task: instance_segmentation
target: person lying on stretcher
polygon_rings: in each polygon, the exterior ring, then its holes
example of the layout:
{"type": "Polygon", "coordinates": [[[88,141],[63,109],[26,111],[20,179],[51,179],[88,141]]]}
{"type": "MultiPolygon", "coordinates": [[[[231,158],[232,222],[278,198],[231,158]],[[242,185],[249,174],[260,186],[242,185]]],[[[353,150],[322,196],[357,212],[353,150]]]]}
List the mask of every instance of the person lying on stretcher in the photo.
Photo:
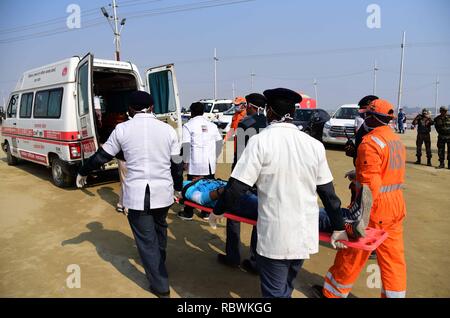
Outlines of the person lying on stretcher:
{"type": "MultiPolygon", "coordinates": [[[[193,182],[187,180],[183,184],[183,190],[182,194],[184,199],[212,209],[223,192],[227,182],[222,180],[214,179],[200,179],[193,182]]],[[[342,207],[341,211],[345,222],[345,226],[348,237],[352,239],[357,239],[361,237],[365,237],[365,227],[359,224],[368,224],[359,221],[367,217],[365,214],[369,214],[371,210],[364,209],[362,199],[362,194],[370,193],[370,191],[360,191],[354,203],[347,209],[342,207]]],[[[228,212],[234,215],[256,221],[258,216],[258,197],[254,192],[249,191],[244,195],[240,197],[238,210],[228,212]]],[[[332,233],[332,228],[330,219],[325,209],[320,209],[319,214],[319,232],[332,233]]]]}

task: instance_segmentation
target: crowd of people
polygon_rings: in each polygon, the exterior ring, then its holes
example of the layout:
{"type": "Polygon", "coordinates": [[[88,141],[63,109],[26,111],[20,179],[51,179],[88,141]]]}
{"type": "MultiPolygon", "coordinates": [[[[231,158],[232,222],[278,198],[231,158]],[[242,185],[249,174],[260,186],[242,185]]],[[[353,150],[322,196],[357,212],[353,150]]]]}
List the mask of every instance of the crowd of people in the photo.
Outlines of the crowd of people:
{"type": "MultiPolygon", "coordinates": [[[[231,177],[214,191],[208,192],[206,198],[214,201],[212,214],[200,214],[214,229],[225,212],[243,209],[242,196],[253,196],[250,201],[257,213],[257,222],[252,231],[249,259],[241,260],[240,222],[227,220],[225,254],[217,255],[219,263],[235,268],[240,266],[249,272],[259,275],[262,297],[291,297],[296,276],[304,261],[319,250],[319,197],[325,209],[333,247],[338,249],[334,263],[324,277],[324,285],[314,287],[320,297],[347,297],[359,274],[370,256],[370,252],[346,247],[345,241],[365,235],[364,229],[368,227],[385,230],[389,236],[377,249],[377,260],[381,271],[382,297],[406,297],[406,268],[403,244],[403,223],[406,213],[402,187],[405,176],[406,149],[400,139],[388,125],[395,118],[392,104],[375,96],[367,96],[360,101],[360,123],[354,140],[346,144],[345,151],[352,158],[356,169],[347,174],[351,182],[352,198],[347,210],[341,209],[341,201],[336,194],[324,147],[322,143],[306,134],[293,124],[295,106],[303,98],[297,93],[284,87],[251,94],[235,101],[237,112],[233,123],[234,153],[231,177]]],[[[203,180],[214,181],[217,161],[223,146],[223,140],[217,127],[203,117],[203,105],[197,102],[191,105],[191,119],[184,125],[181,144],[173,127],[158,120],[153,113],[153,99],[146,92],[135,92],[130,97],[129,114],[132,119],[118,125],[108,139],[80,170],[77,179],[77,187],[83,187],[89,174],[122,152],[127,167],[122,186],[123,195],[122,204],[129,221],[150,286],[150,291],[160,297],[170,296],[169,277],[166,267],[167,226],[166,217],[175,199],[186,195],[187,185],[203,180]],[[183,191],[183,171],[188,174],[183,191]]],[[[449,117],[443,111],[441,117],[435,119],[436,128],[440,127],[440,144],[449,142],[449,117]]],[[[177,215],[184,221],[192,220],[194,212],[192,208],[186,207],[177,215]]],[[[200,197],[206,193],[198,192],[200,197]]]]}

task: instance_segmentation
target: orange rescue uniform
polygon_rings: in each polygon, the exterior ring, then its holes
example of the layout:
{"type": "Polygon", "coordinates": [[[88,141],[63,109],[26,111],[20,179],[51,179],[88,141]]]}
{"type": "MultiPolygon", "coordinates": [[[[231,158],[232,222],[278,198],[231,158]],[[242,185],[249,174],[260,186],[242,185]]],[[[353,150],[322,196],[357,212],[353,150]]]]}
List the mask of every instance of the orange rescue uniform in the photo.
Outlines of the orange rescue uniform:
{"type": "MultiPolygon", "coordinates": [[[[236,132],[239,124],[247,115],[247,113],[245,109],[243,110],[235,113],[232,118],[232,122],[230,128],[230,129],[225,138],[225,142],[227,140],[234,135],[235,135],[236,132]]],[[[236,149],[236,144],[235,147],[236,149]]]]}
{"type": "MultiPolygon", "coordinates": [[[[360,185],[368,185],[372,193],[373,201],[370,218],[369,227],[384,230],[390,235],[376,250],[378,264],[380,268],[382,284],[381,296],[391,298],[401,298],[406,296],[406,266],[404,254],[403,229],[403,221],[406,215],[406,208],[402,189],[405,173],[406,151],[404,145],[388,125],[376,128],[366,135],[358,149],[356,165],[357,181],[360,185]]],[[[337,252],[334,264],[326,274],[323,295],[330,298],[343,298],[348,296],[353,285],[370,256],[370,252],[349,248],[337,252]]]]}

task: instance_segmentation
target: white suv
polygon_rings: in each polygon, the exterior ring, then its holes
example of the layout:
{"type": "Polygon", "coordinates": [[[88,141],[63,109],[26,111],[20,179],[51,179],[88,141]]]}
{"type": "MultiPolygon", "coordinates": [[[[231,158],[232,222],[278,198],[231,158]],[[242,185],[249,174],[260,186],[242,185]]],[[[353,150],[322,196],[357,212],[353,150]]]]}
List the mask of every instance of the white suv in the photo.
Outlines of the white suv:
{"type": "Polygon", "coordinates": [[[355,104],[347,104],[339,107],[328,122],[325,123],[323,131],[323,142],[326,143],[342,145],[346,144],[347,141],[354,138],[356,124],[355,120],[359,115],[359,106],[355,104]]]}

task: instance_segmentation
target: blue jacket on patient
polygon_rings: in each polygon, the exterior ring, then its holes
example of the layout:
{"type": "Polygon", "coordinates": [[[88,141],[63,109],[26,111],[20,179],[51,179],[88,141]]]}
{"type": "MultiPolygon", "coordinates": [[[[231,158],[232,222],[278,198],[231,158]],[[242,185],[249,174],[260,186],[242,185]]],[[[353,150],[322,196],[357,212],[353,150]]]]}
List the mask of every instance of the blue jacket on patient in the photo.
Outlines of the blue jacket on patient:
{"type": "Polygon", "coordinates": [[[183,189],[190,184],[193,183],[190,187],[188,187],[184,193],[184,197],[188,200],[199,204],[203,206],[210,207],[215,207],[216,202],[211,199],[209,195],[210,192],[226,186],[227,182],[221,180],[207,179],[201,179],[195,182],[189,181],[183,181],[183,189]]]}
{"type": "MultiPolygon", "coordinates": [[[[213,201],[210,197],[210,192],[226,186],[227,182],[225,181],[213,179],[202,179],[195,181],[183,181],[183,196],[185,199],[206,207],[213,208],[217,201],[213,201]]],[[[257,219],[258,207],[258,203],[257,196],[249,191],[249,192],[240,197],[239,204],[239,211],[233,211],[236,215],[255,220],[257,219]]]]}

